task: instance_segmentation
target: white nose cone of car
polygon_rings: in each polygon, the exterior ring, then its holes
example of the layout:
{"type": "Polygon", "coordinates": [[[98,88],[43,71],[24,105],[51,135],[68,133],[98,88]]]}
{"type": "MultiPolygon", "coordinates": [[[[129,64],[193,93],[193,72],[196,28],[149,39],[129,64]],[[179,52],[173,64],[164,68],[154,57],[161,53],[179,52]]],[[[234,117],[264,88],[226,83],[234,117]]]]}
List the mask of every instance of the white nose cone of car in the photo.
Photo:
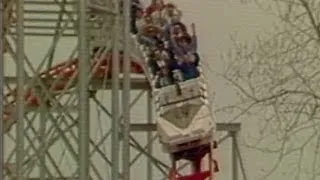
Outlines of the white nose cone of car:
{"type": "Polygon", "coordinates": [[[158,116],[157,121],[157,125],[160,141],[163,145],[165,152],[176,152],[184,149],[179,149],[180,145],[194,141],[199,142],[194,145],[195,146],[212,143],[213,139],[212,133],[215,127],[214,120],[211,114],[210,108],[207,102],[206,91],[205,87],[201,78],[197,78],[179,83],[180,89],[179,91],[176,85],[172,85],[161,88],[156,98],[156,109],[158,116]]]}

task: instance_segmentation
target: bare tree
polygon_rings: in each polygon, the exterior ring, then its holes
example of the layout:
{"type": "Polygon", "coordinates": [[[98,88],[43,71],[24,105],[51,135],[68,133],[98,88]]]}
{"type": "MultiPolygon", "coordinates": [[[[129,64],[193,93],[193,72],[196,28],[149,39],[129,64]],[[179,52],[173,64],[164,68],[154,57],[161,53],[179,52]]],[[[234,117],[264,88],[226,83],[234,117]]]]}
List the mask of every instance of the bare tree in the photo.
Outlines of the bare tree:
{"type": "MultiPolygon", "coordinates": [[[[291,175],[295,176],[295,179],[312,180],[320,179],[320,160],[319,156],[320,136],[320,44],[320,0],[255,0],[255,2],[260,8],[277,17],[279,25],[273,29],[274,34],[262,35],[252,44],[239,43],[234,39],[234,47],[232,51],[228,56],[228,63],[223,76],[233,88],[234,87],[239,97],[239,102],[231,106],[225,107],[224,110],[232,110],[237,113],[234,119],[242,119],[253,118],[259,122],[259,132],[260,136],[246,142],[246,145],[266,153],[271,153],[278,156],[277,161],[271,169],[265,174],[264,179],[276,171],[284,162],[288,164],[289,158],[291,163],[289,170],[291,175]]],[[[288,171],[288,165],[284,171],[288,171]]]]}

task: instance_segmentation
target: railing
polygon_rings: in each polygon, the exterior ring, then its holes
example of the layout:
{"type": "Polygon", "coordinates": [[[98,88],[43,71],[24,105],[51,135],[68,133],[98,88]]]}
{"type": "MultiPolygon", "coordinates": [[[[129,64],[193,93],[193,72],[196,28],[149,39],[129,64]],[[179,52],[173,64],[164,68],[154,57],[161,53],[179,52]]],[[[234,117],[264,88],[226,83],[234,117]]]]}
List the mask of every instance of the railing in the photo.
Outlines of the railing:
{"type": "MultiPolygon", "coordinates": [[[[32,0],[26,0],[24,4],[25,9],[24,13],[25,17],[24,22],[25,35],[30,36],[54,36],[59,31],[63,29],[65,30],[62,35],[65,36],[76,36],[77,34],[76,29],[77,25],[77,21],[76,0],[63,0],[65,1],[49,0],[38,1],[32,0]]],[[[88,10],[89,14],[93,12],[92,9],[93,8],[97,9],[94,13],[108,12],[106,13],[112,14],[113,12],[110,7],[110,3],[103,6],[100,4],[95,4],[99,1],[95,0],[91,1],[88,6],[88,10]]],[[[100,22],[97,19],[89,21],[88,28],[101,29],[101,27],[93,25],[93,23],[98,24],[100,22]]],[[[15,24],[10,23],[8,27],[10,30],[10,34],[15,34],[15,24]]],[[[12,3],[15,0],[5,0],[12,3]]],[[[13,16],[15,16],[14,10],[12,12],[13,16]]]]}

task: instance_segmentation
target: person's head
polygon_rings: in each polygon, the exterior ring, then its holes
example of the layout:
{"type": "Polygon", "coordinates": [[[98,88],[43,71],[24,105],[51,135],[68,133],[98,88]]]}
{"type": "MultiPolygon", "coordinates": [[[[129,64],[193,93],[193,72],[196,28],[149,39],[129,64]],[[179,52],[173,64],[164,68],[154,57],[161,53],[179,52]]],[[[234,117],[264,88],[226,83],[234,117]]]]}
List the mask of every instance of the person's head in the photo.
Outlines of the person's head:
{"type": "Polygon", "coordinates": [[[161,53],[160,50],[156,49],[154,52],[154,54],[155,58],[159,59],[161,57],[161,53]]]}
{"type": "Polygon", "coordinates": [[[148,55],[149,58],[153,60],[155,59],[155,55],[154,51],[150,51],[148,55]]]}
{"type": "Polygon", "coordinates": [[[184,34],[185,30],[185,29],[182,24],[178,23],[175,23],[173,27],[175,35],[176,34],[184,34]]]}
{"type": "Polygon", "coordinates": [[[150,16],[144,16],[144,20],[146,24],[148,24],[152,23],[152,17],[150,16]]]}
{"type": "Polygon", "coordinates": [[[151,3],[151,5],[162,6],[163,6],[163,0],[152,0],[151,3]]]}
{"type": "Polygon", "coordinates": [[[169,56],[167,52],[166,51],[162,51],[161,54],[161,58],[165,60],[166,61],[170,60],[169,59],[169,56]]]}
{"type": "Polygon", "coordinates": [[[149,37],[160,38],[161,38],[161,36],[162,32],[160,28],[154,25],[148,25],[147,28],[147,33],[149,37]]]}
{"type": "Polygon", "coordinates": [[[187,35],[183,35],[183,36],[178,37],[178,45],[184,47],[188,46],[191,42],[191,37],[187,35]]]}
{"type": "Polygon", "coordinates": [[[158,32],[156,28],[154,27],[150,27],[148,30],[148,35],[151,37],[156,37],[158,34],[158,32]]]}
{"type": "Polygon", "coordinates": [[[157,45],[157,49],[162,50],[165,48],[165,45],[163,41],[160,41],[157,45]]]}
{"type": "Polygon", "coordinates": [[[170,20],[172,24],[176,23],[180,23],[181,21],[180,20],[180,16],[178,15],[174,15],[174,13],[171,17],[171,20],[170,20]]]}
{"type": "Polygon", "coordinates": [[[172,3],[167,3],[166,5],[166,9],[170,17],[170,15],[173,15],[175,9],[175,5],[172,3]]]}
{"type": "Polygon", "coordinates": [[[168,41],[164,41],[163,45],[164,43],[164,49],[168,49],[169,47],[169,42],[168,41]]]}
{"type": "Polygon", "coordinates": [[[161,70],[162,74],[165,76],[169,74],[169,69],[166,67],[162,67],[161,70]]]}
{"type": "Polygon", "coordinates": [[[144,15],[144,13],[142,9],[138,9],[136,12],[136,17],[139,19],[143,17],[144,15]]]}

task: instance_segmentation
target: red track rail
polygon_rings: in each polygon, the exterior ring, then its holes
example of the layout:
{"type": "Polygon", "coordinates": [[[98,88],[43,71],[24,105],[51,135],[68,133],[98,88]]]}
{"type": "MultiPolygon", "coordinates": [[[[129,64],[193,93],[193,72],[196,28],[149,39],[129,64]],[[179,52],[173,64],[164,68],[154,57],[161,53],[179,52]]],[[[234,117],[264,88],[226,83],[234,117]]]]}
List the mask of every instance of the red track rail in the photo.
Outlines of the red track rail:
{"type": "Polygon", "coordinates": [[[212,144],[207,144],[186,150],[185,150],[171,154],[172,160],[172,167],[169,176],[169,180],[214,180],[215,178],[215,173],[220,171],[219,170],[218,164],[214,156],[215,154],[214,149],[217,149],[217,142],[213,142],[212,144]],[[179,160],[186,160],[190,162],[191,163],[192,169],[187,175],[182,175],[178,172],[177,165],[176,165],[179,160]],[[207,167],[204,167],[206,163],[207,167]]]}
{"type": "MultiPolygon", "coordinates": [[[[74,59],[59,64],[46,71],[39,74],[39,78],[43,79],[43,83],[48,89],[48,90],[54,94],[58,94],[62,92],[61,91],[73,88],[77,84],[78,70],[78,59],[74,59]]],[[[92,61],[91,75],[91,79],[98,79],[111,78],[111,72],[112,62],[111,64],[112,54],[108,54],[101,58],[92,61]]],[[[15,123],[16,119],[12,116],[14,112],[16,103],[16,96],[17,92],[16,87],[4,96],[6,103],[4,109],[4,122],[5,132],[8,132],[15,123]]],[[[26,87],[25,102],[25,107],[38,107],[40,104],[40,98],[36,93],[36,89],[33,87],[26,87]]],[[[132,58],[131,61],[131,73],[136,74],[144,74],[143,68],[138,61],[132,58]]],[[[123,60],[120,54],[120,67],[121,67],[123,60]]],[[[120,68],[120,74],[122,71],[120,68]]]]}

